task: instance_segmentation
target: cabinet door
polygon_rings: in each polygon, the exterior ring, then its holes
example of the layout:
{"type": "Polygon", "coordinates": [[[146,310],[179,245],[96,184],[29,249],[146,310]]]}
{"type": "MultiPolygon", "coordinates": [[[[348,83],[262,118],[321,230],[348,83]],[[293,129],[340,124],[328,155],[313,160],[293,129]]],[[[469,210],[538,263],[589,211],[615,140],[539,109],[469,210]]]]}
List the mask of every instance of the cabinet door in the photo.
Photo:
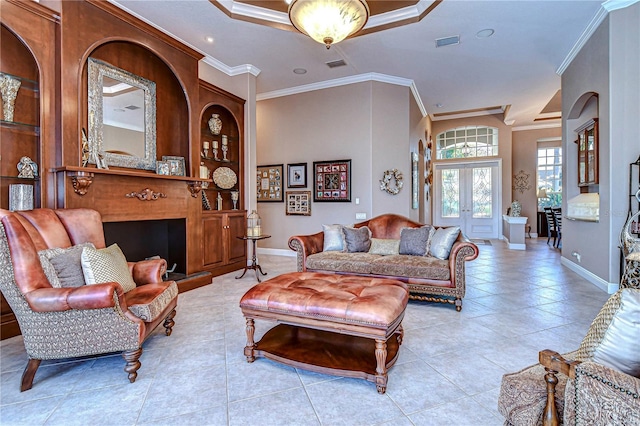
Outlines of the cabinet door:
{"type": "Polygon", "coordinates": [[[227,223],[229,235],[229,244],[228,261],[231,263],[239,261],[246,256],[246,241],[236,238],[244,235],[246,230],[245,213],[240,214],[229,214],[227,223]]]}
{"type": "Polygon", "coordinates": [[[221,215],[215,215],[203,219],[203,232],[204,238],[202,258],[203,258],[203,265],[207,267],[214,267],[222,265],[225,263],[224,254],[224,217],[221,215]]]}

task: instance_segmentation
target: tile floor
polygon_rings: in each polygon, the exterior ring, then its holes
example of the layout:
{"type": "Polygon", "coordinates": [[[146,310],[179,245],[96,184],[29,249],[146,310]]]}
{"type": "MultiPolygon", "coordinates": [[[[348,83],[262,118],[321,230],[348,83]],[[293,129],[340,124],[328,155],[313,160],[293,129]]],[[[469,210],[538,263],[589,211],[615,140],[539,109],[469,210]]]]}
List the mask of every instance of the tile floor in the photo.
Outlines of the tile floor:
{"type": "MultiPolygon", "coordinates": [[[[242,353],[245,342],[244,321],[237,304],[242,294],[256,282],[252,272],[240,280],[234,279],[235,273],[216,278],[213,284],[180,295],[174,333],[168,338],[159,330],[145,343],[137,382],[129,384],[123,371],[124,362],[120,355],[42,363],[31,390],[20,393],[18,388],[26,357],[20,336],[0,342],[0,425],[9,425],[347,425],[502,425],[496,406],[501,376],[537,361],[538,350],[548,348],[563,352],[575,349],[608,295],[560,264],[559,250],[547,246],[544,239],[527,239],[527,251],[509,251],[501,240],[480,247],[480,257],[467,265],[467,293],[460,314],[452,306],[410,301],[404,322],[405,336],[398,363],[390,370],[387,393],[379,396],[373,383],[309,373],[262,359],[248,365],[242,353]]],[[[270,277],[296,269],[294,257],[262,256],[260,261],[270,277]]],[[[256,338],[269,329],[270,323],[257,321],[256,338]]]]}

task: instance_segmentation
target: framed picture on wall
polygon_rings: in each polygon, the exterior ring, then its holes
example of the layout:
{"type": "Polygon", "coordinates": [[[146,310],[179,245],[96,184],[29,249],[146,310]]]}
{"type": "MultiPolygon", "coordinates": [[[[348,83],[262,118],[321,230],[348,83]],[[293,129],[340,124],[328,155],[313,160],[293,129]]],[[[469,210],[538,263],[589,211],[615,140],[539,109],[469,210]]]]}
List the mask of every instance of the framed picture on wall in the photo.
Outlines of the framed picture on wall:
{"type": "Polygon", "coordinates": [[[314,202],[351,202],[351,160],[337,160],[335,161],[323,161],[313,162],[314,178],[314,202]]]}
{"type": "Polygon", "coordinates": [[[311,191],[286,191],[286,204],[285,208],[286,212],[286,215],[298,215],[311,216],[311,191]]]}
{"type": "Polygon", "coordinates": [[[287,164],[287,188],[303,188],[307,187],[307,163],[298,163],[294,164],[287,164]]]}
{"type": "Polygon", "coordinates": [[[273,165],[257,166],[257,202],[283,202],[283,164],[279,164],[277,165],[273,165]]]}

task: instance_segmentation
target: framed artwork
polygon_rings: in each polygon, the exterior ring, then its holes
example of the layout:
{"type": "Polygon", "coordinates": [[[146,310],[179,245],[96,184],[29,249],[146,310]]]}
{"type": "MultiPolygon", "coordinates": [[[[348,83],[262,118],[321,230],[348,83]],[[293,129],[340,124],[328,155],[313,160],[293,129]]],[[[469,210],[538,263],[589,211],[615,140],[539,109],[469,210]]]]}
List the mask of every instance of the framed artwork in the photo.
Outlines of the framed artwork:
{"type": "Polygon", "coordinates": [[[160,175],[170,175],[170,167],[168,162],[166,161],[156,161],[156,173],[160,175]]]}
{"type": "Polygon", "coordinates": [[[335,161],[323,161],[313,162],[314,176],[314,201],[319,202],[351,202],[351,160],[337,160],[335,161]]]}
{"type": "Polygon", "coordinates": [[[298,215],[311,216],[311,191],[286,191],[286,215],[298,215]]]}
{"type": "Polygon", "coordinates": [[[411,156],[411,171],[412,193],[412,209],[418,209],[419,205],[419,195],[418,190],[419,192],[418,177],[418,162],[419,158],[418,153],[412,151],[411,156]]]}
{"type": "Polygon", "coordinates": [[[279,164],[277,165],[273,165],[257,166],[257,202],[283,202],[283,164],[279,164]]]}
{"type": "Polygon", "coordinates": [[[162,161],[166,161],[168,163],[169,171],[169,175],[182,176],[186,176],[185,169],[185,161],[184,157],[176,156],[162,156],[162,161]]]}
{"type": "Polygon", "coordinates": [[[287,188],[303,188],[307,187],[307,163],[298,163],[294,164],[287,164],[287,188]]]}

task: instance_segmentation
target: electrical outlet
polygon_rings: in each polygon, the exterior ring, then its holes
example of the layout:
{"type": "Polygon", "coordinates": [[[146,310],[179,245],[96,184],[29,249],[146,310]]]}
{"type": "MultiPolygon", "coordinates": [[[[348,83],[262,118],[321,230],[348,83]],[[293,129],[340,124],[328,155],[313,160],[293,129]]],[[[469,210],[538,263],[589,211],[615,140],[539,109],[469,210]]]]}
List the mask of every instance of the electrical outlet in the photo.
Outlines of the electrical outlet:
{"type": "Polygon", "coordinates": [[[366,213],[356,213],[355,215],[355,219],[360,220],[365,220],[366,218],[366,213]]]}

